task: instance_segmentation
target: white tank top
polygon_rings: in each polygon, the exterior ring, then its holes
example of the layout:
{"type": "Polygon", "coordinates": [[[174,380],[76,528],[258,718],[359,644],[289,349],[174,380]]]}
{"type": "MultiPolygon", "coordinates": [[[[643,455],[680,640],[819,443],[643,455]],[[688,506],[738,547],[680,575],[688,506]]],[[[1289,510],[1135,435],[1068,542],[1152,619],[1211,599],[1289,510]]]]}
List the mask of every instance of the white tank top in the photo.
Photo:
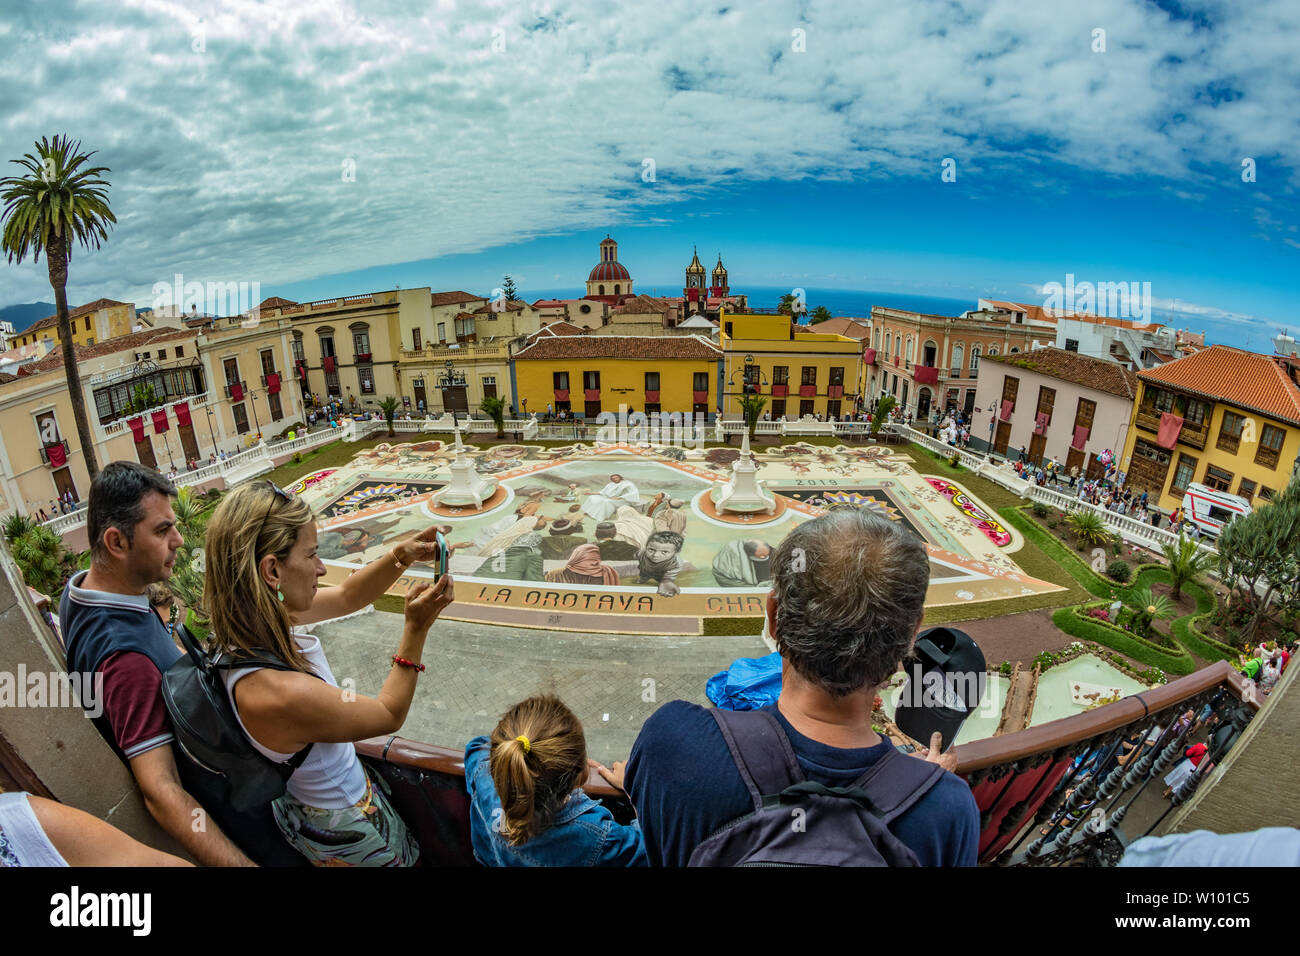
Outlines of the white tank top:
{"type": "MultiPolygon", "coordinates": [[[[313,746],[306,759],[291,776],[286,784],[289,795],[306,806],[325,810],[342,809],[354,805],[363,798],[366,788],[366,776],[352,743],[317,743],[313,746]]],[[[233,692],[238,681],[249,674],[264,668],[253,667],[221,672],[240,726],[254,747],[267,758],[278,763],[287,763],[295,755],[272,751],[253,738],[239,716],[233,692]]],[[[305,634],[293,634],[294,640],[313,671],[334,687],[339,686],[329,666],[318,638],[305,634]]]]}

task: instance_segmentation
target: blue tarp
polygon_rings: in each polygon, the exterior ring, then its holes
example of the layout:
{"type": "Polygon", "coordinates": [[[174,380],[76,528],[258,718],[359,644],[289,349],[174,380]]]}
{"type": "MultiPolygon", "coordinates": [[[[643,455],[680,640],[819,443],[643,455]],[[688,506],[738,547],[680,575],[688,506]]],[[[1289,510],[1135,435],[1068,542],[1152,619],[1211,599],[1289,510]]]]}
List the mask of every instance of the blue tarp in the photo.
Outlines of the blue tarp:
{"type": "Polygon", "coordinates": [[[777,652],[764,657],[736,660],[729,668],[714,675],[707,682],[706,693],[710,701],[719,708],[739,711],[759,709],[776,701],[781,691],[781,657],[777,652]]]}

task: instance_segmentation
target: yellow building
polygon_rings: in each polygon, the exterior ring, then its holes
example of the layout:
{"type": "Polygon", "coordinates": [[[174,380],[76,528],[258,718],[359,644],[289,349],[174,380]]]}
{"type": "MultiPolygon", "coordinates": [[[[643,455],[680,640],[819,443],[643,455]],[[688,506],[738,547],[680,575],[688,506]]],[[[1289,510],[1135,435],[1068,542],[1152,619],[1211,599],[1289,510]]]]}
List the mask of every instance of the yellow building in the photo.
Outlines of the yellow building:
{"type": "Polygon", "coordinates": [[[722,350],[700,336],[597,336],[585,334],[542,334],[514,355],[511,364],[514,392],[520,399],[522,413],[544,415],[547,409],[593,420],[603,411],[618,414],[620,410],[710,415],[716,407],[721,376],[722,350]]]}
{"type": "MultiPolygon", "coordinates": [[[[80,346],[89,346],[132,333],[136,315],[133,304],[102,298],[69,311],[74,344],[80,346]]],[[[31,344],[42,339],[61,345],[57,315],[51,315],[36,322],[23,332],[17,334],[10,339],[10,347],[18,347],[31,344]]]]}
{"type": "Polygon", "coordinates": [[[740,398],[746,384],[770,399],[764,411],[774,420],[783,415],[792,420],[808,415],[846,417],[856,412],[861,378],[862,343],[851,337],[834,333],[814,332],[794,325],[790,315],[758,313],[720,313],[720,343],[724,353],[724,416],[734,418],[741,414],[740,398]]]}
{"type": "Polygon", "coordinates": [[[1139,389],[1120,464],[1130,487],[1150,491],[1153,503],[1168,513],[1179,506],[1188,485],[1195,482],[1245,498],[1256,505],[1268,500],[1288,482],[1300,452],[1300,392],[1284,359],[1216,345],[1163,365],[1138,373],[1139,389]]]}

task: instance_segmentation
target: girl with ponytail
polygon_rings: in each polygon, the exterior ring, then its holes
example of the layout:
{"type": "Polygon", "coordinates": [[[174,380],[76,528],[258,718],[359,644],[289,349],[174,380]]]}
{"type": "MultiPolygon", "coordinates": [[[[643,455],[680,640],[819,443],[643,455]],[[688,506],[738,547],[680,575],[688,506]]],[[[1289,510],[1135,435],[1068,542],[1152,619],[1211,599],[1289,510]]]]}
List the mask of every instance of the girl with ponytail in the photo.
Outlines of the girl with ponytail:
{"type": "Polygon", "coordinates": [[[471,799],[471,835],[476,859],[487,866],[646,866],[648,862],[639,824],[620,825],[608,810],[581,790],[591,766],[610,773],[587,757],[582,725],[566,705],[555,696],[539,694],[509,708],[490,736],[478,736],[467,745],[465,760],[466,785],[471,799]]]}

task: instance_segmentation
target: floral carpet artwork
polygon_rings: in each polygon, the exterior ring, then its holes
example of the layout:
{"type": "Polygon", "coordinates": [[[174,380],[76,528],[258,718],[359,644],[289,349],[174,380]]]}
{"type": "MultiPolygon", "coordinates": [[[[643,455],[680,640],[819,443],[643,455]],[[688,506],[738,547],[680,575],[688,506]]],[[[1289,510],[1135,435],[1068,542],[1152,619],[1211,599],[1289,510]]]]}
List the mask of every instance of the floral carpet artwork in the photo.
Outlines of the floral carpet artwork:
{"type": "MultiPolygon", "coordinates": [[[[965,513],[954,514],[948,494],[911,468],[911,460],[882,448],[787,446],[754,454],[759,480],[783,502],[778,514],[744,523],[724,522],[700,505],[717,481],[726,481],[739,454],[737,448],[661,448],[624,444],[578,444],[562,449],[523,445],[464,448],[477,471],[495,477],[506,493],[482,512],[435,517],[428,499],[449,480],[455,449],[438,442],[375,446],[337,469],[304,478],[302,494],[320,518],[321,554],[330,584],[390,549],[395,539],[438,523],[449,525],[450,570],[457,578],[457,600],[449,615],[578,630],[616,630],[620,614],[643,619],[636,625],[647,633],[694,633],[705,616],[763,616],[775,549],[792,528],[835,507],[861,507],[906,527],[925,542],[932,564],[927,606],[974,604],[1060,590],[1059,586],[1025,575],[1013,558],[1023,541],[993,523],[1007,538],[1001,543],[965,513]]],[[[430,569],[415,565],[389,591],[395,595],[432,576],[430,569]]],[[[982,504],[959,487],[955,492],[975,516],[990,514],[982,504]]]]}
{"type": "Polygon", "coordinates": [[[996,544],[1000,547],[1004,547],[1012,542],[1012,535],[1003,525],[990,515],[965,492],[944,479],[929,477],[926,481],[946,498],[996,544]]]}

